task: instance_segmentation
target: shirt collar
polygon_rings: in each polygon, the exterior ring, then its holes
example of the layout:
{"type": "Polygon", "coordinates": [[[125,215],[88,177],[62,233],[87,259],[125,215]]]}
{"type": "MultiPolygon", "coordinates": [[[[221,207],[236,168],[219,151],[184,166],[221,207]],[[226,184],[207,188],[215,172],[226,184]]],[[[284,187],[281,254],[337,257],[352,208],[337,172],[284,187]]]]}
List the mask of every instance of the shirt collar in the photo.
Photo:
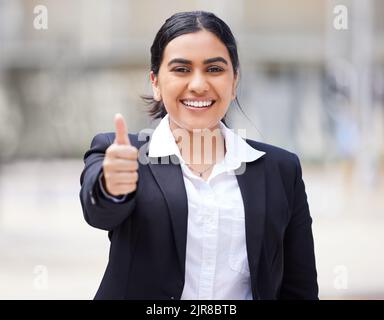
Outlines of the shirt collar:
{"type": "Polygon", "coordinates": [[[162,157],[166,156],[175,155],[182,161],[183,161],[178,147],[175,141],[171,130],[169,124],[169,116],[167,113],[163,118],[155,129],[152,135],[149,146],[149,157],[162,157]]]}
{"type": "MultiPolygon", "coordinates": [[[[257,150],[252,147],[241,137],[232,130],[226,127],[223,122],[220,122],[220,128],[223,134],[226,145],[226,152],[224,162],[223,164],[229,169],[233,170],[239,167],[242,162],[252,162],[264,155],[265,152],[257,150]]],[[[160,122],[153,132],[149,146],[149,157],[161,157],[175,155],[179,158],[180,162],[185,163],[181,156],[179,149],[174,139],[169,123],[169,115],[167,114],[160,122]]]]}
{"type": "Polygon", "coordinates": [[[257,150],[249,145],[242,137],[237,134],[231,129],[225,126],[223,122],[220,122],[220,127],[225,139],[226,148],[226,152],[224,161],[225,165],[229,167],[229,169],[236,169],[240,166],[242,162],[250,162],[254,161],[259,158],[265,154],[265,152],[257,150]]]}

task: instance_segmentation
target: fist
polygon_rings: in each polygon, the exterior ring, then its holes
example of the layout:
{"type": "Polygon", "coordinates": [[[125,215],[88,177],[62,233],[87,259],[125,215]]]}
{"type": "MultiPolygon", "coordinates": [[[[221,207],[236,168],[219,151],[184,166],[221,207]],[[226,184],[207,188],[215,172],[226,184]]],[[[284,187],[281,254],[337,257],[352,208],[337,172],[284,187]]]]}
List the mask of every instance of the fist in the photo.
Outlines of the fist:
{"type": "Polygon", "coordinates": [[[108,147],[103,163],[103,183],[106,190],[110,195],[115,196],[126,195],[136,190],[138,178],[138,150],[130,144],[126,123],[122,115],[117,113],[115,116],[115,139],[113,144],[108,147]]]}

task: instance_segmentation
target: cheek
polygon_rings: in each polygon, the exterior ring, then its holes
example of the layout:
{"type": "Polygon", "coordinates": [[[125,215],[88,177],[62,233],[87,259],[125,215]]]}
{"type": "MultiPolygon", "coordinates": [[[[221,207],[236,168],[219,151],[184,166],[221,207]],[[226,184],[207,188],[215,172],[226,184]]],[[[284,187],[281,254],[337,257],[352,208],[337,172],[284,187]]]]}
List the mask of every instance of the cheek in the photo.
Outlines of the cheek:
{"type": "Polygon", "coordinates": [[[160,88],[162,95],[165,100],[174,99],[180,95],[184,89],[185,87],[185,83],[179,79],[172,78],[170,77],[166,77],[168,78],[163,78],[162,86],[160,88]]]}
{"type": "Polygon", "coordinates": [[[233,79],[228,78],[224,78],[222,79],[217,79],[219,80],[215,83],[215,87],[216,89],[223,99],[231,99],[234,83],[233,79]]]}
{"type": "MultiPolygon", "coordinates": [[[[162,77],[162,85],[160,85],[161,96],[165,102],[171,102],[184,94],[188,87],[188,81],[179,78],[169,77],[162,77]]],[[[219,77],[209,80],[211,84],[211,89],[217,94],[224,100],[231,100],[234,83],[233,77],[219,77]]]]}

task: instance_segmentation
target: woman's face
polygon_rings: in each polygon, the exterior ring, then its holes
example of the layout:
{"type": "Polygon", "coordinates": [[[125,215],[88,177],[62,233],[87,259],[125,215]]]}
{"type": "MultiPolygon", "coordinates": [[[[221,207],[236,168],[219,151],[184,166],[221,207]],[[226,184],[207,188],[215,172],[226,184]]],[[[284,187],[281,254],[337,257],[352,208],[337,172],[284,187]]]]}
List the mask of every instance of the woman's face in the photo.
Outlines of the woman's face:
{"type": "Polygon", "coordinates": [[[171,129],[182,128],[192,131],[194,129],[216,128],[226,113],[231,101],[236,98],[236,86],[237,78],[234,74],[230,57],[227,48],[213,33],[204,30],[198,32],[181,35],[169,42],[164,51],[163,58],[157,77],[151,71],[151,79],[155,100],[162,100],[169,115],[171,129]]]}

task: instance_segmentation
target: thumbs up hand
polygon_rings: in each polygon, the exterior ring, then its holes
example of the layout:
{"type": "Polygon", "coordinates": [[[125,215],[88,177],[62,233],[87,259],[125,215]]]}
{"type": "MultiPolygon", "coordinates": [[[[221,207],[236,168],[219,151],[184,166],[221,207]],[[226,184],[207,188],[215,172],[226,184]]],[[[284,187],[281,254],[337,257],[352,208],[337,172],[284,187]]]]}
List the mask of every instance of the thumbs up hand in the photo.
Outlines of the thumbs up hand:
{"type": "Polygon", "coordinates": [[[138,178],[138,150],[130,144],[126,123],[122,115],[117,113],[115,116],[115,141],[106,151],[105,157],[103,163],[103,183],[108,193],[114,196],[125,195],[136,190],[138,178]]]}

